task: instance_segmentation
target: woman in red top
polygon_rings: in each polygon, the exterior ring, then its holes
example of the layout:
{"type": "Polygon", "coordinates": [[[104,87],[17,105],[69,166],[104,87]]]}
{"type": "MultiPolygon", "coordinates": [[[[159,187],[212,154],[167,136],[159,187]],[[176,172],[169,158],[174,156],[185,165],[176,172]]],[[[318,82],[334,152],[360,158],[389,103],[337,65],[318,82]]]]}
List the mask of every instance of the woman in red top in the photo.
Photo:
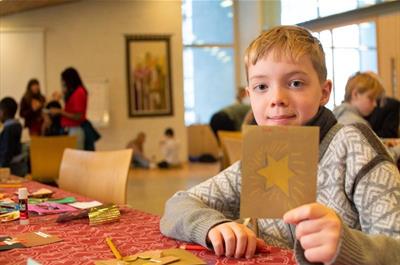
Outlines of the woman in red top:
{"type": "Polygon", "coordinates": [[[39,81],[36,79],[31,79],[28,83],[26,91],[21,101],[20,106],[20,116],[25,119],[24,126],[28,128],[30,135],[42,135],[42,128],[44,120],[42,114],[42,109],[45,103],[45,97],[41,94],[39,81]]]}
{"type": "Polygon", "coordinates": [[[85,137],[84,132],[81,126],[86,119],[87,106],[88,94],[76,69],[70,67],[63,71],[61,75],[65,105],[64,110],[56,109],[51,109],[50,111],[52,115],[61,115],[61,126],[67,131],[69,135],[73,135],[77,137],[77,149],[84,149],[84,145],[85,137]]]}

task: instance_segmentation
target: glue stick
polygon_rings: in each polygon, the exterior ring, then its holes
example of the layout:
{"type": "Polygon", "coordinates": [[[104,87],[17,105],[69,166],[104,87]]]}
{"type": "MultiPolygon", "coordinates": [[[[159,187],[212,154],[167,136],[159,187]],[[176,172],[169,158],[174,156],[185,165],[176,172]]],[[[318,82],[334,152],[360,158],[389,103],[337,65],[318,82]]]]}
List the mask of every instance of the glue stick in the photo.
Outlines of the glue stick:
{"type": "Polygon", "coordinates": [[[25,225],[29,224],[28,207],[28,193],[27,188],[19,188],[18,191],[19,206],[20,218],[20,223],[21,225],[25,225]]]}

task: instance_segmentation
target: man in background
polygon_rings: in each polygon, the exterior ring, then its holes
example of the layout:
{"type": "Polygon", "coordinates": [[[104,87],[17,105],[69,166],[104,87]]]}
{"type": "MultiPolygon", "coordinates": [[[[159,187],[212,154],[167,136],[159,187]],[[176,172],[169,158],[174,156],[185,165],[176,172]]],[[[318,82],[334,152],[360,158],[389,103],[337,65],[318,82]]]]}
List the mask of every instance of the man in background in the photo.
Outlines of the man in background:
{"type": "Polygon", "coordinates": [[[246,91],[244,87],[240,87],[237,92],[236,99],[237,101],[233,104],[226,107],[220,110],[212,116],[210,121],[210,125],[218,140],[217,132],[220,130],[229,131],[240,131],[244,119],[246,115],[250,109],[249,99],[246,91]]]}

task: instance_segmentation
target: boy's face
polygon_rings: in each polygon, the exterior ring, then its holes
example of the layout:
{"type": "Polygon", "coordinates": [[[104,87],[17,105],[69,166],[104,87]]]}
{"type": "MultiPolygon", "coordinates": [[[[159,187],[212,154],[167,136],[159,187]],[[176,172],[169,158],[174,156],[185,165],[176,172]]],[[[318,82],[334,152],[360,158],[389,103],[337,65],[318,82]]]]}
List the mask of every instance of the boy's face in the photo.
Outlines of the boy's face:
{"type": "Polygon", "coordinates": [[[331,88],[331,82],[328,80],[321,84],[317,74],[308,56],[304,56],[296,63],[282,57],[280,61],[274,59],[274,55],[272,51],[268,56],[261,59],[254,65],[248,66],[249,85],[247,89],[249,93],[253,113],[258,125],[303,125],[315,116],[320,106],[325,105],[329,99],[331,88]]]}
{"type": "Polygon", "coordinates": [[[363,93],[354,90],[352,94],[351,100],[351,104],[356,107],[362,116],[367,116],[372,113],[372,112],[375,108],[377,105],[376,100],[377,102],[377,99],[374,95],[373,91],[367,91],[363,93]]]}

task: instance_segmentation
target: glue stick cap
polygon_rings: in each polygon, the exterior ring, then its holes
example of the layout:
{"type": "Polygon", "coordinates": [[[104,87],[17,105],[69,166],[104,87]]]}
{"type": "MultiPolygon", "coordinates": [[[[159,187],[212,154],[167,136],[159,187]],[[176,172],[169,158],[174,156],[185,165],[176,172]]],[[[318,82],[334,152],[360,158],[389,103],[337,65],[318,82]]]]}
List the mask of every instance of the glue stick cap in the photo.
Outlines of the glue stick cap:
{"type": "Polygon", "coordinates": [[[18,191],[18,198],[21,199],[27,199],[28,197],[28,193],[27,188],[23,187],[25,188],[19,188],[18,191]]]}

